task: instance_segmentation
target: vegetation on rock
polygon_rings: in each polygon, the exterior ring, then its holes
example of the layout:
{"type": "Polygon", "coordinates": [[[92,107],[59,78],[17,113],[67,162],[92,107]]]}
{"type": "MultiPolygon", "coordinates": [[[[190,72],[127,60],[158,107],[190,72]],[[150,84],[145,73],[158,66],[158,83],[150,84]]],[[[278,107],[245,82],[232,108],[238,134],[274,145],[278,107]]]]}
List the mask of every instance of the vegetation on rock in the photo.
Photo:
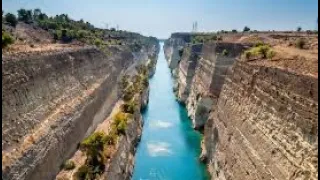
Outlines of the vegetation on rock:
{"type": "Polygon", "coordinates": [[[80,167],[77,173],[76,172],[78,179],[83,179],[83,177],[91,177],[89,178],[95,177],[103,172],[105,165],[104,166],[105,159],[103,155],[103,153],[104,147],[107,141],[107,140],[106,136],[104,132],[95,132],[81,142],[80,147],[81,151],[85,152],[87,158],[84,166],[80,167]]]}
{"type": "Polygon", "coordinates": [[[3,30],[2,31],[2,48],[5,48],[9,46],[9,45],[14,43],[14,40],[12,36],[8,33],[3,30]]]}
{"type": "Polygon", "coordinates": [[[65,162],[63,166],[64,169],[67,170],[71,170],[75,168],[75,163],[71,160],[69,160],[65,162]]]}
{"type": "Polygon", "coordinates": [[[64,43],[69,43],[74,41],[72,40],[76,40],[83,43],[97,46],[101,49],[104,49],[108,45],[128,45],[134,51],[139,51],[144,45],[148,46],[159,40],[153,37],[144,37],[137,33],[129,32],[120,30],[110,29],[102,29],[94,27],[92,24],[81,19],[78,21],[72,19],[66,14],[55,15],[50,17],[44,13],[39,9],[19,9],[17,12],[17,17],[13,14],[9,13],[2,17],[5,23],[15,27],[19,21],[24,23],[31,24],[35,27],[38,27],[49,32],[52,36],[54,41],[60,41],[64,43]]]}
{"type": "Polygon", "coordinates": [[[306,43],[306,41],[302,38],[298,38],[295,43],[295,46],[300,49],[303,49],[306,43]]]}
{"type": "Polygon", "coordinates": [[[245,59],[258,58],[258,57],[262,58],[266,58],[270,59],[274,57],[275,53],[271,48],[270,46],[262,43],[257,43],[255,46],[250,49],[245,51],[243,55],[245,59]]]}
{"type": "Polygon", "coordinates": [[[229,53],[225,48],[222,52],[223,57],[224,56],[227,56],[229,53]]]}

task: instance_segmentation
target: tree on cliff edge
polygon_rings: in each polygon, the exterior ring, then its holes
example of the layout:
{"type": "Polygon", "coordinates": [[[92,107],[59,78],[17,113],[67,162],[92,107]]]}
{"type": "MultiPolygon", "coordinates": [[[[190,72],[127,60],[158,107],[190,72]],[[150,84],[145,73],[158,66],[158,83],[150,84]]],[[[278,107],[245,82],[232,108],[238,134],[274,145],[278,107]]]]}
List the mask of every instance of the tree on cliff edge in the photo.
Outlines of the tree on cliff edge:
{"type": "Polygon", "coordinates": [[[243,30],[243,32],[249,32],[250,30],[251,29],[247,26],[245,26],[243,30]]]}

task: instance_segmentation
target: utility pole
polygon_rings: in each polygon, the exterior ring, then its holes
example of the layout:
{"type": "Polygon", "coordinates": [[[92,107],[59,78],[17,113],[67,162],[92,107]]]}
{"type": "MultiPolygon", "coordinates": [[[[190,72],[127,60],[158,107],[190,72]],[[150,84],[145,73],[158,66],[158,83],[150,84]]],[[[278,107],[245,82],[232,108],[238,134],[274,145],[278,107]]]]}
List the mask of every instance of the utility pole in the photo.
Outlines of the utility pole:
{"type": "Polygon", "coordinates": [[[194,21],[192,24],[192,32],[194,32],[194,26],[195,28],[194,23],[194,21]]]}
{"type": "Polygon", "coordinates": [[[195,32],[197,32],[197,25],[198,27],[197,21],[195,21],[195,32]]]}

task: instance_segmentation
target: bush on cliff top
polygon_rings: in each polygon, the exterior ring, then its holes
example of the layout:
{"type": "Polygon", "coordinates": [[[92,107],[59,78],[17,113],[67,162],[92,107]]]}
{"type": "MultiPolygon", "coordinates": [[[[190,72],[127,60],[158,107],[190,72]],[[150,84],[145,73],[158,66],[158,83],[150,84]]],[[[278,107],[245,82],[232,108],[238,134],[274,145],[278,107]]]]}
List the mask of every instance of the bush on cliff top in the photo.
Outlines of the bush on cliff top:
{"type": "Polygon", "coordinates": [[[274,57],[275,53],[270,47],[269,45],[261,44],[263,45],[258,45],[246,51],[245,51],[243,55],[245,59],[249,59],[253,57],[256,58],[258,57],[272,59],[270,58],[274,57]]]}
{"type": "Polygon", "coordinates": [[[5,21],[11,25],[11,26],[16,27],[16,26],[18,22],[17,18],[14,14],[8,13],[5,15],[5,21]]]}
{"type": "Polygon", "coordinates": [[[295,46],[300,49],[303,49],[306,43],[306,41],[304,39],[300,38],[298,38],[295,43],[295,46]]]}
{"type": "Polygon", "coordinates": [[[2,31],[2,48],[5,48],[9,46],[9,45],[14,43],[14,40],[12,36],[8,33],[4,31],[2,31]]]}

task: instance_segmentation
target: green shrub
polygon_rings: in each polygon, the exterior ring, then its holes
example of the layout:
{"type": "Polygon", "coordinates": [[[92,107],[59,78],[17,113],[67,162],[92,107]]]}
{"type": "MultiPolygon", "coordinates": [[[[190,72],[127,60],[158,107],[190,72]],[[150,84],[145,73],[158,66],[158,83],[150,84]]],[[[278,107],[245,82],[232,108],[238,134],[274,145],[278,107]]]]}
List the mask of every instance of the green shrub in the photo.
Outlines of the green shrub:
{"type": "Polygon", "coordinates": [[[18,22],[17,18],[14,14],[8,13],[5,15],[5,21],[8,22],[11,26],[16,27],[16,26],[18,22]]]}
{"type": "Polygon", "coordinates": [[[246,59],[250,59],[252,55],[251,51],[246,51],[245,50],[244,55],[246,59]]]}
{"type": "Polygon", "coordinates": [[[232,30],[233,33],[237,33],[237,30],[235,29],[232,30]]]}
{"type": "Polygon", "coordinates": [[[299,26],[298,28],[297,26],[297,32],[301,32],[302,30],[303,29],[299,26]]]}
{"type": "Polygon", "coordinates": [[[299,37],[296,41],[296,43],[295,43],[297,48],[302,49],[303,49],[306,43],[304,39],[300,38],[299,37]]]}
{"type": "Polygon", "coordinates": [[[125,134],[126,126],[127,128],[127,123],[124,121],[123,121],[119,123],[117,127],[117,130],[118,134],[125,134]]]}
{"type": "Polygon", "coordinates": [[[269,50],[267,53],[266,57],[269,59],[272,59],[275,55],[276,54],[273,50],[269,50]]]}
{"type": "Polygon", "coordinates": [[[20,9],[18,11],[18,20],[22,21],[26,23],[28,23],[32,22],[33,17],[32,16],[32,10],[20,9]]]}
{"type": "Polygon", "coordinates": [[[262,55],[263,58],[266,58],[267,57],[267,53],[270,49],[270,47],[266,45],[264,45],[257,47],[258,49],[258,54],[262,55]]]}
{"type": "Polygon", "coordinates": [[[88,31],[84,30],[80,30],[76,32],[78,33],[77,34],[76,37],[80,39],[83,38],[84,38],[90,33],[88,31]]]}
{"type": "Polygon", "coordinates": [[[120,111],[113,117],[113,130],[115,127],[116,134],[125,134],[125,130],[127,125],[128,117],[129,116],[125,113],[120,111]]]}
{"type": "Polygon", "coordinates": [[[275,54],[272,50],[269,45],[259,45],[261,46],[254,47],[244,52],[244,57],[247,59],[251,59],[249,58],[254,57],[261,56],[263,58],[272,58],[275,54]],[[273,52],[270,52],[271,51],[273,52]]]}
{"type": "Polygon", "coordinates": [[[136,69],[138,73],[138,74],[143,75],[147,75],[148,73],[148,67],[146,65],[140,64],[140,65],[136,67],[136,69]]]}
{"type": "Polygon", "coordinates": [[[222,52],[223,57],[224,56],[227,56],[229,53],[225,48],[222,52]]]}
{"type": "Polygon", "coordinates": [[[60,40],[62,36],[62,31],[60,30],[55,30],[53,34],[54,36],[55,41],[56,40],[60,40]]]}
{"type": "Polygon", "coordinates": [[[94,45],[98,46],[99,47],[103,44],[102,40],[97,38],[94,40],[94,45]]]}
{"type": "Polygon", "coordinates": [[[115,133],[111,132],[109,134],[105,136],[105,141],[107,145],[114,145],[116,141],[117,137],[115,133]]]}
{"type": "Polygon", "coordinates": [[[123,112],[119,111],[118,113],[114,115],[113,119],[114,119],[113,123],[117,126],[122,122],[125,121],[126,123],[127,119],[127,114],[123,112]]]}
{"type": "Polygon", "coordinates": [[[149,85],[149,81],[147,76],[145,75],[143,76],[142,77],[142,84],[143,88],[142,86],[143,89],[148,87],[149,85]]]}
{"type": "Polygon", "coordinates": [[[94,167],[94,171],[97,173],[103,172],[104,168],[104,159],[103,152],[106,141],[105,133],[103,132],[96,132],[92,134],[83,141],[81,142],[80,146],[80,150],[86,153],[86,157],[87,155],[86,164],[91,166],[94,167]]]}
{"type": "Polygon", "coordinates": [[[251,29],[247,26],[245,26],[243,30],[243,32],[249,32],[250,30],[251,29]]]}
{"type": "Polygon", "coordinates": [[[5,48],[9,46],[9,45],[14,43],[14,40],[12,36],[6,32],[4,31],[2,31],[2,48],[5,48]]]}
{"type": "Polygon", "coordinates": [[[265,45],[265,43],[263,41],[259,41],[255,43],[254,47],[257,47],[265,45]]]}
{"type": "Polygon", "coordinates": [[[92,167],[87,165],[82,165],[74,175],[74,179],[79,180],[91,180],[95,179],[95,175],[92,167]]]}
{"type": "Polygon", "coordinates": [[[65,170],[71,170],[75,168],[75,163],[71,160],[69,160],[65,162],[63,167],[64,167],[65,170]]]}
{"type": "Polygon", "coordinates": [[[119,83],[119,88],[122,93],[123,93],[126,88],[128,87],[129,83],[128,81],[129,77],[129,76],[125,74],[125,75],[122,76],[119,83]]]}
{"type": "Polygon", "coordinates": [[[135,93],[135,89],[133,85],[131,84],[127,86],[126,89],[125,88],[123,92],[122,99],[125,101],[129,101],[133,98],[135,93]]]}
{"type": "Polygon", "coordinates": [[[137,107],[137,103],[136,103],[135,99],[133,99],[129,101],[124,103],[122,106],[123,111],[126,113],[134,114],[135,111],[137,107]]]}

